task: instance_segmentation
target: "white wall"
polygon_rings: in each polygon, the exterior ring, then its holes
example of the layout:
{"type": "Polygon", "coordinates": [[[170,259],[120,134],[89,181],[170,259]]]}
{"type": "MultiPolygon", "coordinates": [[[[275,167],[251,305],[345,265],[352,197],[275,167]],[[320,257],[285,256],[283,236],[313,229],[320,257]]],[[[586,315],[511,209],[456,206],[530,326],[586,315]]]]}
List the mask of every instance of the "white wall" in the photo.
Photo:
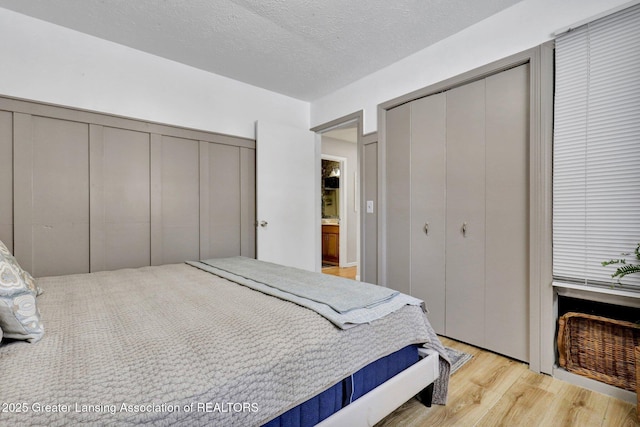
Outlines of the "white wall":
{"type": "Polygon", "coordinates": [[[413,91],[442,81],[478,67],[523,51],[553,39],[554,32],[621,5],[635,3],[628,0],[525,0],[436,44],[313,102],[311,106],[311,125],[315,126],[360,110],[364,110],[364,133],[377,131],[377,105],[413,91]]]}
{"type": "Polygon", "coordinates": [[[0,95],[15,97],[67,106],[250,138],[255,138],[255,120],[261,120],[309,130],[309,103],[298,100],[181,64],[0,8],[0,95]]]}

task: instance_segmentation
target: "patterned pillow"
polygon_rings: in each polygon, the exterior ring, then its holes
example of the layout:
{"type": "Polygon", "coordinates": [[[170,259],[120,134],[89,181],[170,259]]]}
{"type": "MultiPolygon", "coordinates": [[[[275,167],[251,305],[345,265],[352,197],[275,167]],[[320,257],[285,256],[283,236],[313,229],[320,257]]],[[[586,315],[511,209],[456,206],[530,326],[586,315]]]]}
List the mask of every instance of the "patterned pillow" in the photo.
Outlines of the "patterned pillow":
{"type": "Polygon", "coordinates": [[[22,279],[27,285],[30,290],[35,293],[36,296],[41,295],[44,291],[39,287],[37,286],[34,278],[26,271],[22,269],[15,258],[8,249],[0,239],[0,261],[4,258],[8,262],[15,266],[20,273],[22,279]]]}
{"type": "Polygon", "coordinates": [[[25,281],[23,271],[4,245],[0,243],[0,326],[5,338],[10,338],[35,342],[42,338],[44,331],[36,301],[37,289],[32,278],[30,282],[25,281]]]}

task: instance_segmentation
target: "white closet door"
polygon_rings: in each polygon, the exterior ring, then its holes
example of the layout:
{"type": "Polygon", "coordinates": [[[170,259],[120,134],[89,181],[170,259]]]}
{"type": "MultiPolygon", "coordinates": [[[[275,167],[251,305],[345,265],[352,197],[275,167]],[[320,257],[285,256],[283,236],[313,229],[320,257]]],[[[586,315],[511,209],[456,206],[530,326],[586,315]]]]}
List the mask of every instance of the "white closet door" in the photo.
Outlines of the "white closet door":
{"type": "Polygon", "coordinates": [[[410,158],[411,184],[411,283],[412,295],[424,300],[429,311],[428,318],[437,333],[445,334],[445,215],[446,173],[445,169],[446,153],[446,94],[440,93],[411,102],[411,154],[410,158]]]}
{"type": "Polygon", "coordinates": [[[528,185],[529,83],[528,65],[523,65],[486,78],[486,299],[486,348],[525,361],[529,361],[529,294],[528,277],[529,253],[528,224],[529,196],[528,185]]]}
{"type": "Polygon", "coordinates": [[[446,127],[447,137],[446,174],[447,178],[446,273],[446,336],[481,346],[485,344],[485,141],[485,81],[481,80],[460,87],[447,92],[447,122],[446,127]]]}

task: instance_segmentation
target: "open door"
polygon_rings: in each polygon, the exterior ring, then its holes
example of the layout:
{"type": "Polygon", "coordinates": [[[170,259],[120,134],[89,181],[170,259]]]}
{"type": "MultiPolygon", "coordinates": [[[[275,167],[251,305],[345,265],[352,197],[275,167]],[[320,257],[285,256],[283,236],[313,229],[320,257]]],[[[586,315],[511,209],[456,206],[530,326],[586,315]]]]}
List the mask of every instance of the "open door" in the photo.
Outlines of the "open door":
{"type": "Polygon", "coordinates": [[[318,211],[319,201],[317,153],[316,135],[308,130],[288,127],[260,121],[257,125],[256,160],[257,222],[257,259],[314,271],[317,267],[317,238],[320,226],[318,211]]]}

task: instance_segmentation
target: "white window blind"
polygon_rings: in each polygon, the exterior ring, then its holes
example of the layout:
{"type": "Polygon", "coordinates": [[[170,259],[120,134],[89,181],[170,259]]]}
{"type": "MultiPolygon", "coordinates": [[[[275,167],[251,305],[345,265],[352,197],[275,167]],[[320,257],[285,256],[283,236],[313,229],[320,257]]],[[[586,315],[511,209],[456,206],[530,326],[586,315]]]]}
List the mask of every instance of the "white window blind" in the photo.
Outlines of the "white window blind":
{"type": "MultiPolygon", "coordinates": [[[[555,279],[582,283],[596,286],[617,283],[611,276],[617,266],[603,267],[600,262],[614,258],[622,258],[621,253],[630,252],[626,262],[638,263],[633,252],[640,241],[640,4],[585,25],[558,37],[556,41],[556,78],[554,140],[553,215],[553,270],[555,279]]],[[[622,279],[622,286],[640,291],[640,274],[631,274],[622,279]]]]}

